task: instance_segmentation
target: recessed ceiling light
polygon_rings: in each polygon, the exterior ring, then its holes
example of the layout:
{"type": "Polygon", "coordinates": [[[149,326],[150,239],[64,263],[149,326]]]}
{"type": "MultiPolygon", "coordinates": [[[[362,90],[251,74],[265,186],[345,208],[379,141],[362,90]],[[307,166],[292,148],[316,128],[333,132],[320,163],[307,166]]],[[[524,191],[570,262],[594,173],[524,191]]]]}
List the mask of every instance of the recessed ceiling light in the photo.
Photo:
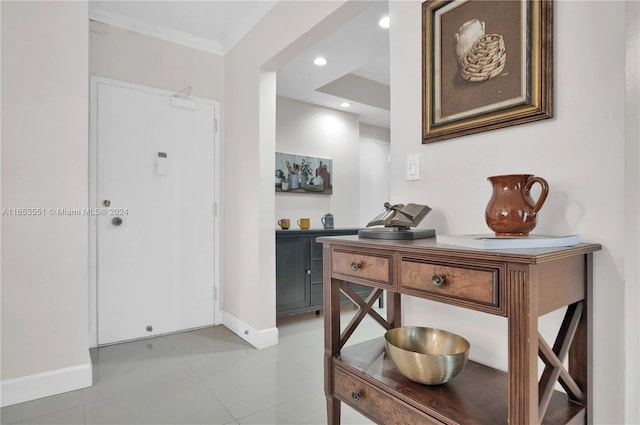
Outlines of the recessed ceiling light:
{"type": "Polygon", "coordinates": [[[347,102],[342,102],[340,105],[341,107],[346,108],[351,106],[351,104],[347,102]]]}
{"type": "Polygon", "coordinates": [[[390,17],[388,16],[384,16],[386,17],[381,18],[378,23],[380,27],[387,29],[390,27],[390,17]]]}
{"type": "Polygon", "coordinates": [[[318,57],[314,59],[314,64],[318,66],[323,66],[327,64],[327,60],[323,57],[318,57]]]}

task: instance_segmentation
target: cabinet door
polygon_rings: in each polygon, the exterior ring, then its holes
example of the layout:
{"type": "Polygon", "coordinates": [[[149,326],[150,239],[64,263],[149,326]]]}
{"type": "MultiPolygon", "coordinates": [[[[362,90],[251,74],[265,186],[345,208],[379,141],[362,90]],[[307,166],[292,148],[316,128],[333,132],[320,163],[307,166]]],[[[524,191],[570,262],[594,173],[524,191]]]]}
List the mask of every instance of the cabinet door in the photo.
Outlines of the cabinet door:
{"type": "Polygon", "coordinates": [[[321,243],[315,242],[315,236],[311,243],[312,250],[311,248],[311,305],[320,308],[321,310],[323,302],[323,246],[321,243]]]}
{"type": "Polygon", "coordinates": [[[276,248],[276,306],[277,312],[306,307],[310,306],[310,276],[308,272],[310,269],[310,246],[311,240],[308,236],[299,238],[281,238],[277,239],[276,248]]]}

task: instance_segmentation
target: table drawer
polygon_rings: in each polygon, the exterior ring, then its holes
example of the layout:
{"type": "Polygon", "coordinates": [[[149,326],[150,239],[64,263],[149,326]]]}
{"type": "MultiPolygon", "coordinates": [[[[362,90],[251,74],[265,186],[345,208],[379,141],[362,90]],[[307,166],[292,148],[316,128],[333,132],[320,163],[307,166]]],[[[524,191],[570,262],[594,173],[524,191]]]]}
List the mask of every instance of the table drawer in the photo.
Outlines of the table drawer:
{"type": "Polygon", "coordinates": [[[356,278],[352,280],[356,282],[363,280],[380,284],[391,285],[392,279],[392,258],[387,255],[382,255],[366,252],[341,251],[337,249],[332,252],[332,273],[348,278],[356,278]]]}
{"type": "Polygon", "coordinates": [[[334,395],[380,424],[393,425],[441,424],[442,423],[433,419],[409,405],[394,398],[377,388],[365,383],[356,377],[338,367],[334,368],[334,395]]]}
{"type": "Polygon", "coordinates": [[[492,309],[501,307],[500,286],[500,268],[476,267],[471,266],[465,267],[433,263],[416,259],[410,259],[402,258],[400,270],[400,285],[401,291],[418,295],[423,294],[430,298],[434,298],[454,304],[458,301],[472,305],[485,306],[492,309]]]}

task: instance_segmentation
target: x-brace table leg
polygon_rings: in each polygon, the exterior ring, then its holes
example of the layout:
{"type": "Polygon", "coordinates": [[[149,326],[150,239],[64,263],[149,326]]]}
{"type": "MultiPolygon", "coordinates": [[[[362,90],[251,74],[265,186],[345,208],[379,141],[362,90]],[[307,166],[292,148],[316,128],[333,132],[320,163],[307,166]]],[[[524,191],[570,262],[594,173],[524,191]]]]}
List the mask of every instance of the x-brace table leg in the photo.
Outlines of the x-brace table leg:
{"type": "Polygon", "coordinates": [[[539,356],[546,365],[539,382],[539,418],[542,419],[547,409],[552,396],[555,383],[559,382],[565,390],[571,399],[581,403],[585,402],[583,392],[574,379],[565,368],[563,364],[567,356],[580,322],[583,311],[583,300],[568,306],[565,316],[557,335],[553,348],[550,347],[540,334],[538,338],[538,342],[539,356]]]}
{"type": "Polygon", "coordinates": [[[374,304],[382,294],[383,290],[378,288],[371,291],[366,300],[364,300],[345,282],[340,282],[340,290],[353,302],[360,307],[360,308],[340,336],[339,349],[341,349],[348,340],[362,320],[368,314],[371,316],[387,330],[392,328],[392,325],[388,322],[374,310],[372,308],[374,304]]]}

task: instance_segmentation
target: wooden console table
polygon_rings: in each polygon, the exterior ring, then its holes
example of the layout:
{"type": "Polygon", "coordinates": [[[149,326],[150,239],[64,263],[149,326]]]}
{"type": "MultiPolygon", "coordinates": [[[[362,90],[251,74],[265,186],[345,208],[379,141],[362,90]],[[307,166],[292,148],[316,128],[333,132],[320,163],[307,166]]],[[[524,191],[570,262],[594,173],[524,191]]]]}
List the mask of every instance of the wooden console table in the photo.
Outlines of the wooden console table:
{"type": "Polygon", "coordinates": [[[591,313],[590,304],[593,252],[602,248],[597,244],[583,244],[563,248],[504,250],[478,250],[437,244],[433,238],[411,241],[360,239],[356,236],[318,237],[323,244],[324,266],[325,344],[325,389],[329,425],[340,424],[340,403],[344,402],[379,424],[464,424],[513,425],[544,424],[591,423],[591,313]],[[387,330],[401,325],[401,294],[418,297],[505,317],[508,322],[508,372],[499,371],[470,360],[460,374],[441,386],[420,385],[404,378],[385,355],[383,337],[344,348],[346,342],[364,317],[369,314],[387,330]],[[566,313],[553,346],[549,345],[538,332],[538,316],[566,306],[566,313]],[[361,308],[342,332],[340,324],[340,298],[342,292],[361,308]],[[355,282],[375,288],[366,299],[360,298],[344,281],[355,282]],[[387,318],[382,318],[372,307],[383,291],[387,291],[387,318]],[[538,381],[538,357],[546,365],[538,381]],[[557,381],[566,392],[553,390],[557,381]],[[568,359],[568,371],[563,365],[568,359]]]}

